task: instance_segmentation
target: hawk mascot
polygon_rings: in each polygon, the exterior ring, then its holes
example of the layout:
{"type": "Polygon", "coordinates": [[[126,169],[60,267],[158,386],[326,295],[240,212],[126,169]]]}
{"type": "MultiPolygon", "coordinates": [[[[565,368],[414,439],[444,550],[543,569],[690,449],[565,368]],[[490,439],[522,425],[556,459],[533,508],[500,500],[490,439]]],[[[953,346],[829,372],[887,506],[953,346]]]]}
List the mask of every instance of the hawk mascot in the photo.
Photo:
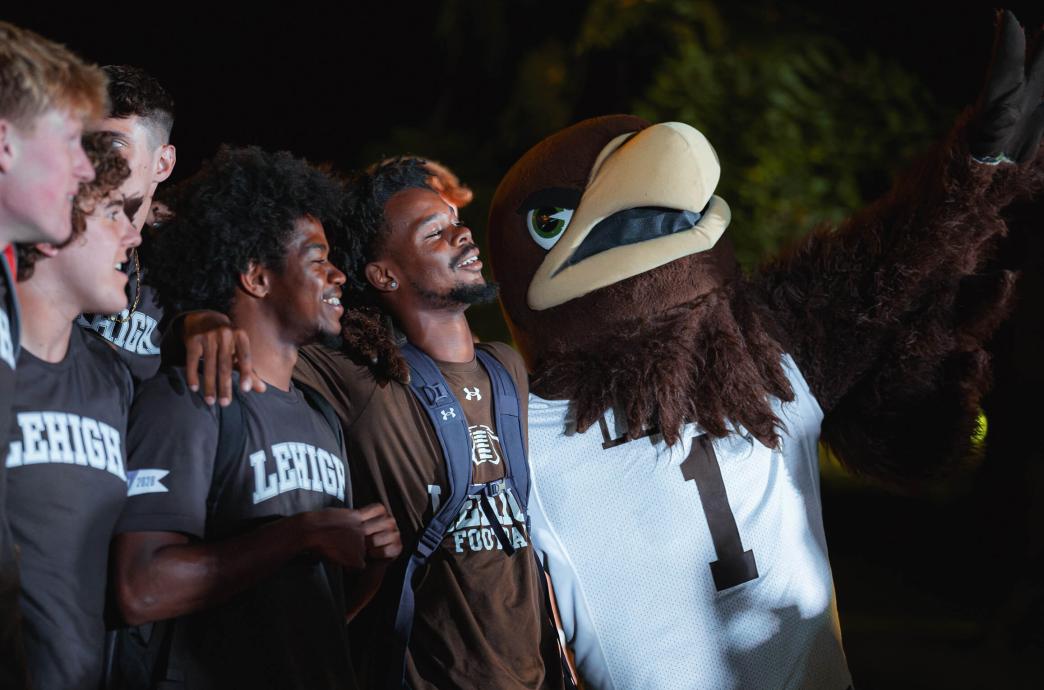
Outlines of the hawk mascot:
{"type": "Polygon", "coordinates": [[[589,119],[544,139],[513,166],[495,193],[490,216],[491,256],[512,332],[533,374],[529,419],[532,535],[552,578],[567,641],[587,688],[848,688],[851,682],[842,646],[820,506],[817,445],[821,438],[855,471],[893,479],[927,478],[961,455],[968,443],[990,372],[983,344],[1008,309],[1015,279],[1011,272],[982,273],[982,268],[1005,225],[999,212],[1012,200],[1041,187],[1044,59],[1025,64],[1025,37],[1013,15],[1000,15],[991,69],[980,101],[943,143],[879,201],[836,229],[816,232],[748,278],[737,270],[728,240],[730,206],[714,193],[720,169],[714,150],[700,131],[679,123],[651,124],[629,115],[589,119]]]}

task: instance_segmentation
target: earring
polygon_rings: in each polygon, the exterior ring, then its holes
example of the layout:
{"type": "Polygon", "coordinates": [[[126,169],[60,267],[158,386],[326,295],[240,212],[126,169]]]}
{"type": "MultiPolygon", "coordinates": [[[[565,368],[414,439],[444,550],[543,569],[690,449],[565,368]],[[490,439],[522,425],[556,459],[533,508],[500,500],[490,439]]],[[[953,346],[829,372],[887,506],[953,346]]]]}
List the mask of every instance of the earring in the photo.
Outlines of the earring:
{"type": "Polygon", "coordinates": [[[395,290],[393,289],[397,289],[398,285],[397,281],[393,280],[389,283],[389,288],[395,290]]]}

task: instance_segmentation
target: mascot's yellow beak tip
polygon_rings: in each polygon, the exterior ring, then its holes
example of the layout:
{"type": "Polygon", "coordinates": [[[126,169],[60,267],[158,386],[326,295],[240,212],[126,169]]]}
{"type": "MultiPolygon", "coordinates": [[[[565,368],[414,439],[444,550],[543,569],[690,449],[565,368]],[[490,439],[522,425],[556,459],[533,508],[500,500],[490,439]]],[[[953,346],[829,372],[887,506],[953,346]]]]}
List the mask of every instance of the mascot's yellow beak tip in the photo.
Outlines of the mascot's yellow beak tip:
{"type": "Polygon", "coordinates": [[[547,309],[689,255],[711,249],[724,232],[732,218],[727,202],[713,194],[720,177],[720,165],[715,151],[704,135],[691,126],[673,122],[653,125],[638,132],[618,135],[602,149],[595,161],[579,203],[557,243],[553,244],[533,277],[527,293],[527,304],[534,310],[547,309]]]}

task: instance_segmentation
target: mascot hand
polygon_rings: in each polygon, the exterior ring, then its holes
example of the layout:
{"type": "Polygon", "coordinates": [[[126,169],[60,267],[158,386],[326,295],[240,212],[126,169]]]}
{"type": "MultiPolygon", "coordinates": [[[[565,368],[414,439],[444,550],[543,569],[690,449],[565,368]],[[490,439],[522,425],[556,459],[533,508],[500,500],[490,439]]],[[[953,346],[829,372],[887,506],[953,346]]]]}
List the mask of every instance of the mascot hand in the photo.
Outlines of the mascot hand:
{"type": "Polygon", "coordinates": [[[1026,39],[1022,28],[1013,14],[1006,10],[998,14],[998,23],[993,48],[993,58],[969,135],[969,150],[976,160],[985,163],[1015,162],[1022,163],[1032,158],[1037,152],[1044,129],[1044,110],[1041,99],[1044,88],[1044,50],[1037,50],[1026,71],[1026,39]]]}

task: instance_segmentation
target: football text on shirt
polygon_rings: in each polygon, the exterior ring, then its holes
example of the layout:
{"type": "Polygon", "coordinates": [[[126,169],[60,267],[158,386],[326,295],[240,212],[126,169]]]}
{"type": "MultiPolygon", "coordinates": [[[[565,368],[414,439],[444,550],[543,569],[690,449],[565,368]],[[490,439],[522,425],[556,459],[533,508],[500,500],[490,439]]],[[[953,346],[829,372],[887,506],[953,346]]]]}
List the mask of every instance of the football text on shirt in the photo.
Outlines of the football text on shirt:
{"type": "Polygon", "coordinates": [[[15,369],[16,365],[14,355],[14,349],[10,329],[10,324],[8,316],[3,310],[0,310],[0,360],[6,363],[11,369],[15,369]]]}
{"type": "Polygon", "coordinates": [[[137,311],[129,314],[127,308],[119,314],[119,322],[105,315],[94,315],[92,321],[87,321],[86,317],[81,317],[80,322],[98,333],[118,347],[139,355],[155,356],[160,354],[160,349],[153,344],[152,336],[157,326],[156,320],[147,314],[137,311]]]}
{"type": "Polygon", "coordinates": [[[123,459],[121,434],[116,429],[100,421],[70,413],[52,411],[18,412],[17,419],[23,439],[11,441],[6,463],[8,468],[44,463],[74,464],[107,471],[126,481],[123,459]]]}
{"type": "Polygon", "coordinates": [[[254,470],[255,487],[252,500],[255,505],[281,494],[299,489],[323,492],[344,501],[345,490],[345,466],[340,458],[324,450],[303,442],[285,442],[271,445],[271,460],[263,450],[252,453],[249,457],[250,463],[254,470]],[[275,471],[267,472],[272,465],[275,471]]]}
{"type": "MultiPolygon", "coordinates": [[[[453,547],[456,553],[498,550],[503,548],[481,507],[479,496],[470,496],[465,501],[457,518],[447,531],[447,539],[453,539],[453,547]]],[[[489,498],[500,523],[509,537],[514,548],[519,549],[527,546],[528,542],[525,530],[525,517],[510,486],[497,495],[489,498]]]]}

